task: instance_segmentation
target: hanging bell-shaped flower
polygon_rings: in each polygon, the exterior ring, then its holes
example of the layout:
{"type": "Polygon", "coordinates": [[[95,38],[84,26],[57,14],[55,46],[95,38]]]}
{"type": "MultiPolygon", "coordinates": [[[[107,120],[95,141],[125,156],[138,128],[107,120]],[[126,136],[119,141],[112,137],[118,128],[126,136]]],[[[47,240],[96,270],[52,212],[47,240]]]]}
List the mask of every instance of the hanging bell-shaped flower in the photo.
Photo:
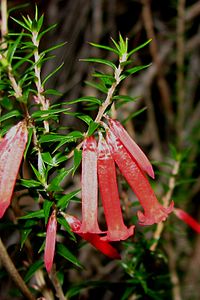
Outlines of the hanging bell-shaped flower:
{"type": "Polygon", "coordinates": [[[141,169],[137,163],[128,152],[119,139],[119,138],[114,135],[111,130],[107,130],[107,135],[106,139],[108,144],[110,147],[112,155],[121,172],[136,195],[138,199],[144,210],[144,213],[139,210],[138,215],[140,225],[150,225],[161,222],[161,221],[165,221],[168,215],[173,209],[173,204],[174,206],[173,200],[168,208],[163,207],[158,201],[144,173],[141,169]]]}
{"type": "Polygon", "coordinates": [[[10,129],[5,136],[0,142],[0,219],[3,215],[10,204],[14,188],[18,173],[19,169],[23,156],[27,141],[28,137],[28,133],[27,128],[25,121],[21,121],[10,129]]]}
{"type": "Polygon", "coordinates": [[[101,133],[100,132],[100,136],[98,146],[98,176],[100,192],[104,210],[107,225],[108,229],[106,237],[102,237],[102,239],[106,239],[110,241],[115,241],[124,240],[133,235],[134,226],[132,226],[128,229],[125,225],[123,219],[120,203],[116,175],[115,163],[111,155],[110,150],[106,142],[101,133]]]}

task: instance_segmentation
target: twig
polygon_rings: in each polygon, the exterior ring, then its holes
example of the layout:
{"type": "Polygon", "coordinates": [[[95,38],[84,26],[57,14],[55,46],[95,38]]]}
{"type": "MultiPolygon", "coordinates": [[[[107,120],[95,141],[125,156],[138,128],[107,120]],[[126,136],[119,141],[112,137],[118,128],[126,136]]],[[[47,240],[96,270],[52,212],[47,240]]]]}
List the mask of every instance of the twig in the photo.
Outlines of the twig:
{"type": "Polygon", "coordinates": [[[178,275],[176,271],[176,261],[175,252],[172,246],[170,241],[169,240],[166,246],[166,248],[165,246],[168,255],[169,261],[169,268],[170,272],[171,280],[173,286],[172,287],[172,294],[173,300],[182,300],[180,286],[179,279],[178,275]]]}
{"type": "Polygon", "coordinates": [[[1,35],[2,45],[0,46],[4,49],[7,47],[6,42],[4,45],[5,38],[4,38],[7,34],[8,33],[7,26],[7,0],[1,0],[1,35]]]}
{"type": "Polygon", "coordinates": [[[24,296],[29,300],[35,300],[35,297],[32,295],[24,281],[17,270],[10,257],[0,237],[0,258],[3,265],[9,274],[10,276],[19,288],[24,296]]]}
{"type": "MultiPolygon", "coordinates": [[[[176,179],[176,175],[178,174],[180,166],[180,161],[176,161],[174,164],[174,165],[171,176],[169,180],[169,189],[165,196],[163,198],[163,203],[164,207],[168,207],[175,187],[176,179]]],[[[151,245],[150,249],[151,251],[155,251],[156,248],[159,240],[163,231],[164,227],[164,222],[161,222],[160,224],[159,222],[154,233],[153,238],[156,241],[151,245]]]]}
{"type": "Polygon", "coordinates": [[[176,44],[177,42],[176,60],[177,72],[176,76],[177,78],[177,106],[178,104],[177,110],[178,114],[177,119],[177,128],[176,126],[179,147],[181,147],[183,140],[183,128],[185,115],[184,106],[185,91],[184,90],[184,64],[185,46],[184,42],[185,20],[185,0],[179,0],[177,10],[178,10],[177,25],[177,39],[176,44]]]}
{"type": "Polygon", "coordinates": [[[65,297],[61,286],[59,281],[57,277],[55,265],[54,264],[49,275],[49,277],[56,291],[56,295],[59,299],[60,300],[67,300],[67,297],[65,297]]]}
{"type": "Polygon", "coordinates": [[[143,3],[143,7],[142,12],[144,24],[148,39],[152,39],[152,40],[149,46],[151,55],[155,64],[156,64],[157,68],[157,78],[158,86],[161,96],[163,100],[163,105],[169,120],[170,124],[172,123],[173,119],[173,111],[171,103],[170,95],[170,91],[167,82],[164,77],[162,69],[162,65],[161,61],[159,57],[158,48],[157,44],[156,37],[154,30],[153,20],[151,11],[150,2],[149,0],[143,0],[142,3],[143,3]]]}
{"type": "MultiPolygon", "coordinates": [[[[113,96],[117,86],[119,85],[120,81],[121,81],[120,76],[123,70],[123,63],[126,62],[127,58],[127,53],[125,53],[119,60],[119,64],[117,68],[115,69],[114,76],[115,80],[112,85],[109,89],[105,100],[101,106],[100,106],[96,117],[94,121],[95,122],[99,124],[108,106],[111,105],[113,96]]],[[[73,150],[66,156],[69,158],[71,158],[74,154],[74,150],[73,150]]],[[[77,149],[79,150],[81,147],[83,142],[82,142],[78,144],[76,148],[77,149]]],[[[87,132],[86,131],[85,136],[87,136],[87,132]]]]}

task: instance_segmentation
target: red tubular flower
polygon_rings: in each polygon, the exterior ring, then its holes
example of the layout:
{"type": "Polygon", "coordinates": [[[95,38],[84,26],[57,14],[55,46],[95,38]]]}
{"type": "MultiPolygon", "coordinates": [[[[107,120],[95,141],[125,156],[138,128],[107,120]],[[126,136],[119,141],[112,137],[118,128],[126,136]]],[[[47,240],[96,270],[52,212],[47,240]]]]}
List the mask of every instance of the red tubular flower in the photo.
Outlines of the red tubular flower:
{"type": "Polygon", "coordinates": [[[126,179],[132,189],[135,193],[142,206],[144,210],[144,214],[139,210],[138,215],[140,225],[151,225],[166,220],[167,216],[173,209],[173,204],[174,206],[173,200],[168,208],[164,208],[158,201],[145,175],[136,162],[129,154],[118,138],[108,129],[106,139],[108,144],[110,147],[112,155],[120,170],[123,175],[126,179]]]}
{"type": "Polygon", "coordinates": [[[80,233],[81,223],[76,217],[66,214],[64,215],[71,228],[73,232],[77,234],[85,240],[91,243],[94,247],[100,251],[105,255],[113,259],[119,259],[121,258],[120,255],[114,247],[113,247],[106,241],[101,240],[101,238],[98,234],[88,233],[80,233]]]}
{"type": "Polygon", "coordinates": [[[200,222],[199,224],[196,220],[183,210],[181,209],[175,208],[173,212],[174,212],[175,215],[189,226],[195,231],[198,233],[200,233],[200,222]]]}
{"type": "Polygon", "coordinates": [[[26,124],[23,120],[10,129],[0,143],[0,219],[3,215],[10,204],[15,184],[19,169],[23,156],[24,151],[26,146],[28,135],[26,124]]]}
{"type": "Polygon", "coordinates": [[[132,226],[128,229],[124,223],[120,205],[120,201],[118,191],[116,176],[115,164],[110,152],[109,148],[101,133],[99,140],[98,147],[98,175],[100,192],[103,205],[104,209],[105,216],[108,229],[107,236],[102,238],[102,240],[116,241],[123,240],[127,239],[129,236],[133,235],[134,226],[132,226]]]}
{"type": "Polygon", "coordinates": [[[114,134],[115,136],[119,138],[121,142],[132,157],[137,163],[141,169],[147,173],[150,177],[155,178],[154,172],[152,166],[150,162],[144,153],[141,149],[134,141],[129,135],[128,133],[122,125],[116,120],[114,120],[110,118],[108,118],[109,127],[114,134]]]}
{"type": "Polygon", "coordinates": [[[86,232],[95,233],[103,233],[99,228],[97,217],[98,211],[98,194],[97,171],[97,149],[96,140],[92,136],[85,139],[83,144],[82,161],[82,222],[80,230],[80,233],[88,233],[86,232]]]}
{"type": "Polygon", "coordinates": [[[46,240],[44,254],[44,260],[46,269],[48,273],[50,272],[53,264],[53,262],[55,251],[56,238],[57,226],[56,214],[56,210],[54,210],[51,215],[48,221],[47,228],[46,236],[46,240]]]}

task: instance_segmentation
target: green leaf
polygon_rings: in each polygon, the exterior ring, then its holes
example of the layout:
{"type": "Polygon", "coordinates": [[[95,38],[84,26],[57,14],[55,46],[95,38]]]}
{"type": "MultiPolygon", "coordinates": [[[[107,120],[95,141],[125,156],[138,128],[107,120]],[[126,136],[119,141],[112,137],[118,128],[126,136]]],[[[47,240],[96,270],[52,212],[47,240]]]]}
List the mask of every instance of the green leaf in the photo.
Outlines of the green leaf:
{"type": "Polygon", "coordinates": [[[148,108],[146,107],[141,108],[143,109],[138,110],[135,112],[134,112],[127,117],[123,122],[124,124],[129,120],[134,118],[143,112],[148,108]]]}
{"type": "Polygon", "coordinates": [[[66,220],[63,216],[59,216],[58,218],[57,216],[57,220],[59,224],[63,226],[68,233],[68,235],[69,233],[73,241],[76,241],[76,238],[73,232],[72,231],[70,226],[66,220]]]}
{"type": "Polygon", "coordinates": [[[144,47],[151,42],[152,39],[149,39],[149,40],[135,48],[128,53],[128,57],[129,57],[133,54],[139,50],[144,47]]]}
{"type": "Polygon", "coordinates": [[[82,158],[82,151],[80,150],[75,149],[74,152],[74,157],[73,166],[73,170],[72,175],[74,175],[81,162],[82,158]]]}
{"type": "Polygon", "coordinates": [[[88,126],[93,120],[89,115],[85,115],[81,114],[80,116],[79,112],[76,116],[80,119],[84,121],[88,126]]]}
{"type": "Polygon", "coordinates": [[[114,77],[111,75],[104,74],[97,72],[96,72],[92,74],[93,77],[97,77],[98,78],[106,85],[110,85],[110,86],[116,81],[114,77]]]}
{"type": "Polygon", "coordinates": [[[47,224],[50,212],[50,210],[53,204],[53,202],[48,200],[45,200],[43,204],[43,207],[45,219],[45,225],[47,224]]]}
{"type": "Polygon", "coordinates": [[[108,87],[107,89],[104,85],[101,84],[88,81],[85,81],[86,84],[106,94],[107,94],[108,91],[108,87]]]}
{"type": "Polygon", "coordinates": [[[66,43],[67,42],[63,42],[61,43],[60,43],[49,48],[40,53],[40,55],[43,55],[49,52],[61,47],[65,45],[66,43]]]}
{"type": "Polygon", "coordinates": [[[143,69],[147,68],[152,64],[148,64],[148,65],[141,66],[137,66],[127,70],[124,72],[123,73],[120,77],[120,80],[122,80],[129,76],[130,75],[131,75],[143,69]]]}
{"type": "Polygon", "coordinates": [[[110,66],[113,70],[116,70],[116,68],[115,64],[108,60],[97,58],[87,58],[85,59],[80,59],[80,61],[90,62],[103,64],[106,65],[110,66]]]}
{"type": "Polygon", "coordinates": [[[40,269],[43,265],[43,260],[37,260],[35,263],[31,264],[31,266],[26,274],[24,278],[24,281],[27,282],[32,278],[36,271],[40,269]]]}
{"type": "Polygon", "coordinates": [[[44,35],[48,32],[58,26],[56,25],[58,24],[54,24],[50,26],[43,31],[38,35],[38,39],[39,41],[42,37],[44,35]]]}
{"type": "Polygon", "coordinates": [[[65,195],[60,198],[57,204],[57,208],[58,207],[63,210],[64,209],[68,206],[69,201],[74,197],[80,192],[80,189],[77,190],[72,192],[71,192],[65,195]]]}
{"type": "Polygon", "coordinates": [[[44,176],[43,178],[43,174],[42,174],[31,164],[30,164],[39,182],[43,185],[46,183],[45,180],[44,176]]]}
{"type": "Polygon", "coordinates": [[[44,213],[43,209],[40,210],[32,212],[26,214],[25,216],[19,217],[19,219],[25,219],[40,218],[38,219],[44,218],[44,213]]]}
{"type": "Polygon", "coordinates": [[[60,187],[60,185],[61,183],[67,175],[69,175],[72,170],[72,168],[67,170],[68,169],[63,168],[62,169],[58,171],[58,175],[56,175],[56,177],[52,179],[51,183],[48,186],[47,190],[50,192],[56,192],[64,190],[60,187]]]}
{"type": "Polygon", "coordinates": [[[121,51],[120,47],[116,41],[112,38],[111,39],[117,50],[120,56],[121,53],[121,51]]]}
{"type": "Polygon", "coordinates": [[[24,153],[24,157],[26,160],[26,156],[30,145],[32,140],[33,132],[33,127],[31,127],[30,129],[29,127],[28,134],[28,140],[26,146],[26,148],[24,153]]]}
{"type": "Polygon", "coordinates": [[[120,52],[121,56],[126,53],[127,53],[128,47],[128,39],[127,38],[124,40],[121,35],[120,33],[119,35],[119,42],[120,52]]]}
{"type": "Polygon", "coordinates": [[[80,268],[82,268],[82,266],[76,257],[66,248],[63,244],[57,243],[57,253],[61,256],[68,260],[76,266],[80,268]]]}
{"type": "Polygon", "coordinates": [[[37,222],[33,220],[27,220],[23,228],[23,230],[21,230],[21,245],[20,249],[21,251],[23,247],[26,240],[31,232],[33,228],[33,226],[37,224],[37,222]]]}
{"type": "Polygon", "coordinates": [[[91,136],[99,126],[100,124],[93,121],[91,123],[90,121],[89,127],[87,133],[88,136],[91,136]]]}
{"type": "Polygon", "coordinates": [[[68,142],[75,141],[79,138],[83,138],[83,134],[79,131],[72,131],[70,134],[66,135],[52,134],[48,134],[41,136],[40,141],[39,139],[40,143],[53,142],[60,142],[61,140],[66,142],[66,143],[68,142]]]}
{"type": "Polygon", "coordinates": [[[35,112],[31,115],[33,119],[34,118],[43,117],[48,116],[57,115],[61,113],[69,110],[69,108],[62,108],[58,109],[54,109],[44,110],[40,110],[35,112]]]}
{"type": "Polygon", "coordinates": [[[28,188],[32,188],[41,186],[41,182],[35,181],[37,180],[29,179],[20,179],[20,184],[28,188]]]}
{"type": "Polygon", "coordinates": [[[45,84],[48,80],[50,78],[61,69],[64,64],[65,63],[61,63],[60,65],[49,74],[48,74],[44,80],[43,80],[42,84],[44,87],[45,84]]]}
{"type": "Polygon", "coordinates": [[[114,52],[115,54],[119,55],[119,51],[111,47],[99,44],[93,43],[90,42],[89,44],[97,48],[104,49],[108,51],[114,52]]]}
{"type": "Polygon", "coordinates": [[[43,24],[44,19],[44,15],[42,15],[39,19],[37,23],[37,31],[39,32],[43,24]]]}
{"type": "Polygon", "coordinates": [[[19,46],[20,41],[22,37],[22,34],[20,35],[19,36],[12,45],[9,45],[7,53],[7,59],[10,65],[12,63],[13,57],[16,50],[19,46]]]}
{"type": "Polygon", "coordinates": [[[53,161],[53,159],[50,154],[49,152],[44,152],[46,153],[41,153],[43,161],[47,164],[51,166],[54,166],[55,165],[53,161]]]}
{"type": "Polygon", "coordinates": [[[48,89],[44,91],[45,96],[46,95],[49,95],[62,96],[62,93],[54,89],[48,89]]]}
{"type": "Polygon", "coordinates": [[[17,117],[21,116],[21,114],[18,110],[14,110],[6,114],[4,114],[4,115],[0,117],[0,122],[2,122],[9,119],[13,117],[17,117]]]}
{"type": "Polygon", "coordinates": [[[22,27],[31,32],[31,28],[30,28],[24,23],[23,22],[16,19],[12,17],[10,18],[15,21],[17,23],[22,27]]]}
{"type": "Polygon", "coordinates": [[[64,104],[73,104],[81,102],[89,102],[94,103],[100,105],[101,105],[101,101],[95,97],[91,96],[86,96],[79,98],[68,102],[64,102],[64,104]]]}

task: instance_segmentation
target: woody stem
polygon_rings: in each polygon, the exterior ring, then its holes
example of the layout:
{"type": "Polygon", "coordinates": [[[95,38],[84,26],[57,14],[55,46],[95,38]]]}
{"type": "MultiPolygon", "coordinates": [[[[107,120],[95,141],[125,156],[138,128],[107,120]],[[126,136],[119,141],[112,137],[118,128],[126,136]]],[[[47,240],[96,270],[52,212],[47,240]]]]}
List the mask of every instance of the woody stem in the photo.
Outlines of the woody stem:
{"type": "Polygon", "coordinates": [[[35,300],[35,297],[32,295],[24,281],[20,275],[18,271],[12,261],[1,239],[0,240],[0,259],[3,265],[9,274],[12,279],[16,284],[19,288],[24,296],[29,300],[35,300]]]}
{"type": "MultiPolygon", "coordinates": [[[[169,204],[169,202],[173,193],[175,187],[176,179],[177,178],[175,178],[179,171],[180,165],[180,161],[176,161],[173,168],[170,179],[169,180],[169,189],[168,191],[163,198],[163,204],[166,208],[169,204]]],[[[159,240],[164,229],[164,223],[162,222],[158,224],[154,233],[153,239],[156,241],[151,245],[150,251],[155,251],[156,248],[159,240]]]]}

